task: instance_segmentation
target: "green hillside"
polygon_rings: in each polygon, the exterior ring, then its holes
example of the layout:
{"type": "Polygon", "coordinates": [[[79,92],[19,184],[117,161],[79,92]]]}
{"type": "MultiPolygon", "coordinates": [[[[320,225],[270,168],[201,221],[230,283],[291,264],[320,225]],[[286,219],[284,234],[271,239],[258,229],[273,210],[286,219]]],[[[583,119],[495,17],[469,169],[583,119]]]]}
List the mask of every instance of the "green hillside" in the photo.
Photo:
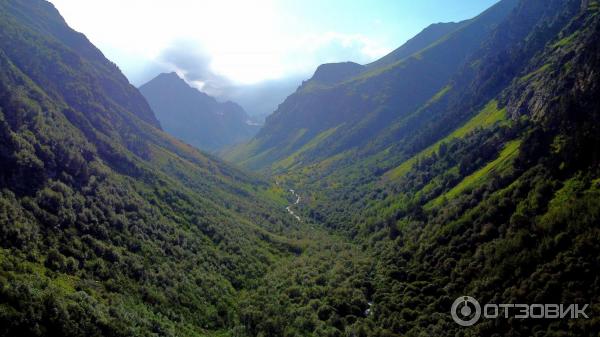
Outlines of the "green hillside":
{"type": "Polygon", "coordinates": [[[211,335],[236,325],[236,303],[239,292],[253,284],[277,261],[299,252],[302,246],[293,234],[298,228],[284,209],[283,192],[273,191],[268,183],[203,154],[163,133],[143,97],[107,59],[80,34],[69,29],[52,5],[44,1],[0,1],[0,258],[0,336],[188,336],[211,335]]]}
{"type": "Polygon", "coordinates": [[[287,98],[255,138],[225,155],[234,165],[194,149],[164,132],[144,98],[86,37],[70,29],[53,6],[44,0],[0,0],[0,336],[224,336],[237,337],[326,336],[336,337],[457,336],[597,336],[600,330],[600,227],[600,29],[599,2],[583,0],[503,0],[470,21],[431,27],[380,61],[364,66],[352,62],[324,65],[292,95],[287,98]],[[455,298],[470,294],[482,303],[588,303],[588,319],[483,319],[469,328],[454,323],[449,311],[455,298]],[[235,163],[258,173],[243,171],[235,163]]]}
{"type": "MultiPolygon", "coordinates": [[[[361,133],[363,140],[348,147],[336,147],[349,131],[367,128],[377,110],[364,109],[360,120],[344,117],[330,126],[329,115],[316,120],[325,128],[308,135],[292,152],[280,155],[274,147],[254,165],[252,159],[241,159],[241,164],[273,175],[275,179],[301,192],[304,201],[299,205],[300,215],[320,223],[362,247],[369,262],[364,280],[354,282],[356,294],[355,309],[328,302],[326,309],[317,290],[328,289],[310,283],[296,286],[297,274],[275,276],[288,286],[266,305],[272,313],[268,318],[278,330],[290,335],[395,336],[561,336],[595,335],[600,329],[599,320],[509,320],[501,318],[486,320],[466,329],[455,324],[448,313],[455,298],[468,293],[484,303],[589,303],[589,312],[599,311],[597,284],[599,222],[600,112],[598,103],[599,29],[596,1],[522,1],[498,23],[456,72],[417,106],[397,116],[375,133],[361,133]],[[289,299],[293,303],[280,308],[281,299],[289,299]]],[[[269,133],[285,129],[283,105],[251,143],[251,153],[260,153],[261,144],[269,144],[269,133]]],[[[290,130],[300,123],[303,116],[314,118],[310,106],[303,110],[290,110],[290,130]]],[[[319,96],[321,106],[338,107],[338,101],[319,96]]],[[[256,336],[270,332],[266,326],[250,324],[256,336]]],[[[362,98],[370,93],[357,85],[352,94],[362,98]]],[[[288,98],[290,104],[303,104],[299,93],[288,98]]],[[[363,74],[363,81],[386,70],[363,74]]],[[[231,159],[244,158],[242,148],[231,159]]],[[[323,273],[313,266],[313,276],[323,273]]],[[[288,264],[295,271],[296,259],[288,264]]],[[[309,256],[318,265],[319,256],[309,256]]],[[[338,85],[348,87],[353,80],[338,85]]],[[[351,290],[345,297],[353,298],[351,290]]]]}
{"type": "Polygon", "coordinates": [[[482,111],[462,126],[454,131],[449,135],[438,141],[404,162],[396,168],[387,173],[389,179],[397,179],[403,176],[417,162],[419,158],[423,158],[439,151],[441,145],[458,138],[462,138],[479,128],[487,128],[491,126],[495,123],[505,119],[505,109],[498,109],[497,104],[499,103],[494,100],[487,104],[482,111]]]}

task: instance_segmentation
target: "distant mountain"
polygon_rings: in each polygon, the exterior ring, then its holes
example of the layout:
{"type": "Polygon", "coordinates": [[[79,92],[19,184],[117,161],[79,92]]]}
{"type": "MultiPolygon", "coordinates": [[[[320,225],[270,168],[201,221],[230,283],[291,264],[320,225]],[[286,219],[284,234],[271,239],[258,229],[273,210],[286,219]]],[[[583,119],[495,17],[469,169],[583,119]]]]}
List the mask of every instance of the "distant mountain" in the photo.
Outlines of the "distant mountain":
{"type": "Polygon", "coordinates": [[[272,79],[253,84],[234,84],[229,87],[225,87],[223,91],[219,96],[214,96],[222,100],[230,100],[242,105],[250,117],[257,118],[263,123],[265,117],[273,113],[281,102],[298,88],[302,81],[306,77],[298,75],[278,79],[272,79]]]}
{"type": "Polygon", "coordinates": [[[158,119],[165,130],[176,137],[200,149],[208,151],[215,151],[248,140],[258,132],[260,125],[252,121],[241,106],[231,101],[219,102],[214,98],[190,86],[175,73],[162,73],[139,88],[156,114],[158,119]]]}

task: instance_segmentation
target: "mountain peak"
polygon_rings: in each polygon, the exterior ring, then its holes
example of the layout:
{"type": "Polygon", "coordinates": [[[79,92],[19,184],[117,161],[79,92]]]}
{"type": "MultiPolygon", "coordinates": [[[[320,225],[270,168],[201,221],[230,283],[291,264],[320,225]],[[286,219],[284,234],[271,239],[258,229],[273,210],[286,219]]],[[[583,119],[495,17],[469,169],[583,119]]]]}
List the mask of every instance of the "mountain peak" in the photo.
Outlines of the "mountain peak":
{"type": "Polygon", "coordinates": [[[143,85],[157,81],[161,82],[170,83],[175,83],[184,84],[189,87],[191,87],[185,80],[185,79],[180,76],[175,72],[164,72],[166,73],[161,73],[145,84],[143,85]]]}
{"type": "Polygon", "coordinates": [[[250,126],[246,123],[249,118],[245,110],[238,104],[232,101],[220,102],[213,97],[191,86],[175,72],[162,73],[140,87],[140,91],[145,97],[161,122],[166,131],[192,145],[204,150],[212,151],[247,140],[258,131],[258,126],[250,126]]]}
{"type": "Polygon", "coordinates": [[[174,72],[167,72],[159,74],[156,78],[164,79],[179,80],[184,81],[184,79],[177,74],[177,73],[173,71],[174,72]]]}
{"type": "Polygon", "coordinates": [[[350,78],[355,75],[359,74],[365,67],[361,65],[353,62],[341,62],[339,63],[329,63],[320,65],[316,70],[311,80],[316,81],[323,84],[329,84],[329,85],[344,81],[345,80],[350,78]]]}
{"type": "Polygon", "coordinates": [[[142,93],[147,92],[162,92],[162,95],[169,95],[182,96],[178,99],[186,99],[189,97],[195,97],[195,98],[203,101],[207,101],[211,104],[217,103],[216,99],[192,86],[175,72],[166,72],[158,75],[146,83],[142,85],[139,89],[142,93]]]}

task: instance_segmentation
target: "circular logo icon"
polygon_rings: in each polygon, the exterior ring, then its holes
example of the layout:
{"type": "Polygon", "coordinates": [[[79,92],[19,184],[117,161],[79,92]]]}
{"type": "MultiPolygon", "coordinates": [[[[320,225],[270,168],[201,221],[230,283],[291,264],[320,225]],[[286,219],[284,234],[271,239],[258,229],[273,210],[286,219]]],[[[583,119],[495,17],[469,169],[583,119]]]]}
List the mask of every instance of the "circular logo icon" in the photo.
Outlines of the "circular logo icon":
{"type": "Polygon", "coordinates": [[[468,296],[461,296],[455,300],[453,304],[451,309],[451,313],[453,320],[457,323],[462,326],[470,326],[476,323],[479,319],[481,315],[481,307],[478,301],[472,297],[468,296]]]}

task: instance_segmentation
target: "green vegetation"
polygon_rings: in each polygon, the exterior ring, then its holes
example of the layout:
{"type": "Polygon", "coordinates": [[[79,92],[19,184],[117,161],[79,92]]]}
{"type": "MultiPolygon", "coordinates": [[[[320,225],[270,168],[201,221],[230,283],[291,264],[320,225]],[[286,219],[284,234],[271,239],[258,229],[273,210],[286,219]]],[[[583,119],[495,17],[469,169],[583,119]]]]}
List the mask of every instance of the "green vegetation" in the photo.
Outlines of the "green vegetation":
{"type": "Polygon", "coordinates": [[[517,140],[507,143],[497,158],[489,163],[485,166],[474,173],[466,177],[458,184],[450,190],[432,201],[424,207],[439,206],[455,198],[460,194],[467,190],[471,190],[476,187],[489,180],[495,175],[501,175],[511,164],[511,159],[513,159],[517,156],[520,143],[520,141],[517,140]]]}
{"type": "Polygon", "coordinates": [[[242,331],[252,336],[297,336],[301,335],[318,336],[336,336],[342,331],[348,334],[372,335],[375,328],[367,313],[371,286],[369,279],[370,259],[359,249],[338,239],[322,235],[315,236],[302,255],[284,262],[265,277],[264,282],[250,292],[244,293],[240,302],[242,326],[238,327],[236,331],[242,331]]]}
{"type": "MultiPolygon", "coordinates": [[[[365,280],[342,287],[359,289],[345,296],[364,309],[364,301],[373,302],[368,314],[339,316],[333,321],[321,298],[329,304],[337,300],[322,294],[323,287],[313,285],[324,272],[317,265],[332,266],[330,261],[321,259],[324,254],[309,253],[282,263],[288,272],[271,273],[266,283],[273,293],[262,292],[248,308],[258,308],[258,298],[266,299],[267,315],[255,313],[247,326],[252,335],[277,335],[360,336],[549,335],[594,335],[599,328],[600,321],[516,320],[486,320],[468,329],[458,327],[447,312],[457,295],[469,294],[484,302],[554,303],[566,300],[590,304],[598,302],[598,266],[600,205],[598,159],[599,139],[596,76],[587,70],[597,68],[597,59],[588,55],[597,52],[598,24],[594,15],[580,11],[580,2],[526,1],[504,22],[475,59],[467,61],[469,69],[456,75],[450,89],[407,114],[398,114],[378,134],[360,133],[368,140],[352,147],[333,148],[346,136],[347,125],[336,130],[335,136],[319,140],[320,144],[292,155],[294,164],[276,168],[277,179],[301,191],[305,202],[297,207],[302,217],[320,223],[364,249],[368,267],[365,280]],[[581,91],[563,89],[577,78],[588,78],[581,91]],[[555,47],[567,35],[571,39],[555,47]]],[[[364,119],[355,123],[356,130],[371,124],[363,122],[378,113],[365,112],[364,119]]],[[[337,255],[336,262],[356,259],[337,255]]],[[[347,263],[350,271],[357,263],[347,263]]]]}
{"type": "Polygon", "coordinates": [[[216,335],[235,326],[237,321],[237,298],[240,291],[251,287],[277,261],[301,253],[303,246],[298,225],[286,212],[283,192],[267,183],[197,151],[162,132],[144,100],[113,64],[108,61],[81,35],[70,30],[49,2],[37,1],[0,2],[0,11],[0,184],[0,336],[201,336],[216,335]]]}
{"type": "Polygon", "coordinates": [[[558,48],[566,46],[573,42],[577,34],[577,32],[576,32],[571,35],[565,37],[560,40],[554,44],[553,45],[554,48],[558,48]]]}
{"type": "Polygon", "coordinates": [[[292,168],[298,157],[304,153],[316,147],[320,143],[327,138],[334,134],[339,127],[335,127],[322,132],[307,143],[298,150],[288,157],[284,159],[273,164],[272,166],[274,170],[283,169],[288,169],[292,168]]]}
{"type": "Polygon", "coordinates": [[[419,159],[427,157],[439,150],[440,146],[449,142],[457,138],[462,138],[479,128],[488,128],[492,126],[496,123],[506,119],[506,109],[498,109],[498,104],[496,100],[493,100],[484,107],[481,112],[471,119],[461,127],[457,129],[450,134],[406,161],[386,174],[388,178],[394,180],[404,176],[419,159]]]}
{"type": "Polygon", "coordinates": [[[450,85],[447,85],[434,95],[430,101],[430,102],[434,102],[439,100],[447,94],[452,88],[450,85]]]}
{"type": "MultiPolygon", "coordinates": [[[[524,76],[519,79],[519,81],[524,82],[528,81],[535,76],[544,72],[550,69],[551,65],[549,64],[545,64],[539,68],[532,72],[531,72],[524,76]]],[[[569,43],[567,39],[563,44],[562,40],[556,43],[559,44],[565,45],[569,43]]]]}
{"type": "Polygon", "coordinates": [[[114,66],[81,36],[70,30],[50,4],[40,0],[0,1],[0,336],[215,336],[230,337],[285,336],[385,337],[406,336],[594,336],[600,329],[600,319],[592,315],[589,320],[485,320],[467,329],[456,325],[448,313],[456,297],[468,294],[485,303],[591,303],[589,312],[600,311],[600,228],[600,119],[598,59],[600,20],[592,11],[582,11],[580,1],[507,0],[420,51],[421,59],[407,58],[370,78],[351,79],[290,97],[270,120],[273,124],[245,147],[253,153],[232,153],[272,175],[273,184],[194,149],[161,132],[145,102],[114,66]],[[518,79],[532,69],[536,69],[534,81],[518,79]],[[301,220],[287,214],[288,205],[301,220]]]}

